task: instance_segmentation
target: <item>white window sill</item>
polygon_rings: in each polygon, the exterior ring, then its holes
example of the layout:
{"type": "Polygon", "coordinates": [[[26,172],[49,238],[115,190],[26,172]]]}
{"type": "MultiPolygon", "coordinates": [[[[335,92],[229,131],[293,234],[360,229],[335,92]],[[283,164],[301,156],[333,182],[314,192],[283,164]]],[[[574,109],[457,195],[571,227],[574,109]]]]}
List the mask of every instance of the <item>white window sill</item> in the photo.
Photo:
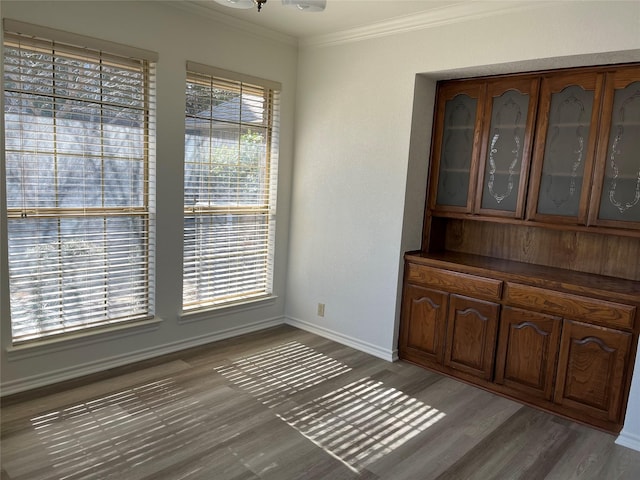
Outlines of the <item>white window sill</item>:
{"type": "Polygon", "coordinates": [[[20,344],[10,346],[6,348],[7,354],[9,360],[18,360],[52,353],[84,346],[113,340],[134,334],[145,333],[157,329],[162,321],[160,318],[153,317],[148,319],[130,323],[126,323],[67,334],[63,334],[56,337],[30,341],[20,344]]]}
{"type": "Polygon", "coordinates": [[[266,307],[274,304],[278,297],[273,295],[238,301],[238,302],[215,305],[206,308],[183,312],[179,316],[179,323],[187,323],[212,319],[223,316],[228,316],[237,313],[266,307]]]}

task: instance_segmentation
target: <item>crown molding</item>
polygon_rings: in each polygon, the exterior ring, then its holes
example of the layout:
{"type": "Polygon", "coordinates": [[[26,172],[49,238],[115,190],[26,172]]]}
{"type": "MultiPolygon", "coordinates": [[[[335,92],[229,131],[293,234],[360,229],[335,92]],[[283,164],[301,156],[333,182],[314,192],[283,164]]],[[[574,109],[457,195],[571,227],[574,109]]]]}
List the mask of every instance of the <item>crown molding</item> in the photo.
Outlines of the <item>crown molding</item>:
{"type": "Polygon", "coordinates": [[[330,46],[361,41],[420,30],[438,27],[445,25],[465,22],[493,16],[546,7],[557,2],[552,0],[474,1],[466,1],[452,5],[362,26],[333,33],[298,38],[236,18],[219,11],[208,8],[196,1],[185,0],[181,1],[162,1],[165,5],[189,14],[206,18],[219,25],[260,39],[267,39],[289,45],[307,48],[330,46]]]}
{"type": "Polygon", "coordinates": [[[538,8],[543,8],[555,2],[551,1],[542,1],[486,2],[474,2],[461,3],[427,11],[422,13],[409,15],[389,20],[330,34],[306,37],[299,39],[299,47],[316,47],[331,46],[376,38],[457,23],[475,20],[492,16],[538,8]]]}
{"type": "Polygon", "coordinates": [[[257,25],[205,7],[195,2],[186,0],[188,1],[165,1],[163,3],[171,8],[177,9],[186,13],[206,18],[223,27],[230,28],[246,35],[251,35],[259,39],[267,39],[288,45],[297,46],[299,42],[297,38],[257,25]]]}

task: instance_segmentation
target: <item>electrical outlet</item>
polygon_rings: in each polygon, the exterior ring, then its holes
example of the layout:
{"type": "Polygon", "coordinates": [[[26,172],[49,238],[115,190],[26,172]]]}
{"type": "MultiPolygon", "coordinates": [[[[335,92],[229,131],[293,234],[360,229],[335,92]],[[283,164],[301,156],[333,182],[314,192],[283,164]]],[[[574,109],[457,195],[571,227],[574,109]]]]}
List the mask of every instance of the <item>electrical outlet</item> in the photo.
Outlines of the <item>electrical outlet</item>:
{"type": "Polygon", "coordinates": [[[318,303],[317,308],[317,315],[320,317],[324,317],[325,309],[325,304],[323,303],[318,303]]]}

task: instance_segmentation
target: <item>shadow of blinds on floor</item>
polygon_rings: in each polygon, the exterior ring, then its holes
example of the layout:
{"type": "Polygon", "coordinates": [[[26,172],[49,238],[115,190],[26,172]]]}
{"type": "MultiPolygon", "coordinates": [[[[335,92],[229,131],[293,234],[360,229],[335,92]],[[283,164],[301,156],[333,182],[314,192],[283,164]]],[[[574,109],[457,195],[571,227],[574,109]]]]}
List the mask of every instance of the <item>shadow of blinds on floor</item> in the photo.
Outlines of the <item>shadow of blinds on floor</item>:
{"type": "MultiPolygon", "coordinates": [[[[444,413],[394,388],[384,386],[383,382],[365,377],[297,406],[276,412],[278,417],[355,472],[374,462],[410,440],[443,418],[444,413]]],[[[294,394],[350,371],[350,367],[330,357],[297,342],[290,342],[273,349],[245,357],[230,364],[214,368],[217,372],[270,408],[280,407],[286,401],[295,404],[294,394]]]]}

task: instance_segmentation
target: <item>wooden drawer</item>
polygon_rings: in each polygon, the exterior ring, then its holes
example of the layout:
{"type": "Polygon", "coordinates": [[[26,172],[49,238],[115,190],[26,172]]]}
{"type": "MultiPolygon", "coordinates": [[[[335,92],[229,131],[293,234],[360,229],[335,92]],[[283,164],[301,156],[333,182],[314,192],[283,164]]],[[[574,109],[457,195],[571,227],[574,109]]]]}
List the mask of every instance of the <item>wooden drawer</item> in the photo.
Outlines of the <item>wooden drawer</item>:
{"type": "Polygon", "coordinates": [[[596,299],[524,285],[512,283],[507,283],[505,287],[505,302],[511,305],[536,310],[544,313],[559,315],[563,317],[584,321],[588,323],[595,323],[618,328],[633,329],[636,307],[602,300],[596,299]]]}
{"type": "Polygon", "coordinates": [[[409,263],[407,266],[407,281],[413,283],[427,286],[451,293],[456,293],[484,299],[495,300],[499,300],[501,296],[502,286],[503,281],[467,274],[439,269],[426,266],[409,263]]]}

